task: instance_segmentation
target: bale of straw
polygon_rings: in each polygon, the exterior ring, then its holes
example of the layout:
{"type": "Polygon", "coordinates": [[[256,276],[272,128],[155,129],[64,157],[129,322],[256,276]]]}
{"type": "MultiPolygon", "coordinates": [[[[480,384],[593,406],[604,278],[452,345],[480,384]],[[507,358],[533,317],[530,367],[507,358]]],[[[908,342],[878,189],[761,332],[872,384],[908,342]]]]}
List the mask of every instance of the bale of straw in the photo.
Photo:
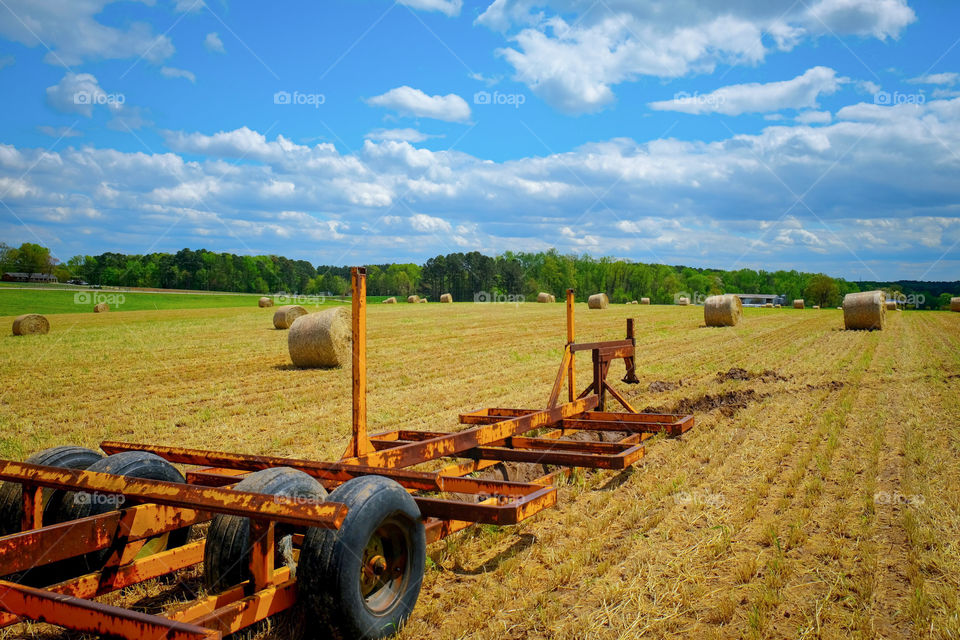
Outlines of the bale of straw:
{"type": "Polygon", "coordinates": [[[552,294],[550,294],[550,298],[549,302],[551,303],[555,303],[556,301],[556,296],[552,294]]]}
{"type": "Polygon", "coordinates": [[[262,308],[268,307],[272,307],[274,303],[272,298],[264,296],[259,298],[258,302],[258,306],[262,308]]]}
{"type": "Polygon", "coordinates": [[[340,367],[351,361],[351,330],[350,313],[346,307],[336,307],[317,313],[309,313],[295,319],[290,327],[288,337],[288,347],[291,359],[295,366],[305,368],[319,367],[324,368],[340,367]]]}
{"type": "Polygon", "coordinates": [[[645,305],[650,305],[651,303],[650,298],[646,297],[642,297],[640,301],[640,304],[645,305]]]}
{"type": "Polygon", "coordinates": [[[451,303],[453,302],[453,298],[451,294],[447,293],[440,295],[440,302],[443,303],[451,303]]]}
{"type": "Polygon", "coordinates": [[[633,305],[637,305],[638,303],[638,301],[636,300],[631,300],[629,304],[633,305]]]}
{"type": "Polygon", "coordinates": [[[537,296],[537,303],[547,303],[551,302],[552,295],[548,293],[544,292],[540,292],[537,296]]]}
{"type": "Polygon", "coordinates": [[[796,309],[804,309],[804,300],[800,299],[797,299],[793,301],[793,308],[796,309]]]}
{"type": "Polygon", "coordinates": [[[95,314],[96,313],[109,312],[109,305],[102,302],[95,305],[93,310],[95,314]]]}
{"type": "Polygon", "coordinates": [[[843,307],[841,306],[836,307],[837,310],[842,310],[843,307]]]}
{"type": "Polygon", "coordinates": [[[884,304],[886,304],[886,309],[889,310],[896,310],[897,308],[897,302],[895,301],[888,301],[884,304]]]}
{"type": "Polygon", "coordinates": [[[608,309],[609,301],[607,294],[602,292],[589,296],[588,301],[588,309],[608,309]]]}
{"type": "Polygon", "coordinates": [[[390,297],[382,301],[383,304],[397,304],[397,300],[396,297],[390,297]]]}
{"type": "Polygon", "coordinates": [[[14,319],[12,331],[15,336],[42,334],[47,334],[50,327],[49,322],[45,316],[38,314],[23,314],[14,319]]]}
{"type": "Polygon", "coordinates": [[[307,310],[298,305],[285,305],[277,308],[273,317],[273,324],[276,329],[288,329],[293,323],[299,317],[307,314],[307,310]]]}
{"type": "Polygon", "coordinates": [[[408,296],[407,301],[409,303],[419,303],[420,299],[418,295],[412,295],[408,296]]]}
{"type": "Polygon", "coordinates": [[[427,303],[429,299],[425,298],[419,298],[418,301],[418,303],[427,303]]]}
{"type": "Polygon", "coordinates": [[[775,303],[774,308],[779,309],[781,308],[781,305],[780,304],[776,304],[775,303]]]}
{"type": "Polygon", "coordinates": [[[845,329],[863,329],[868,330],[883,329],[886,310],[885,298],[882,291],[870,291],[858,293],[852,293],[845,295],[843,303],[843,312],[845,329]]]}
{"type": "Polygon", "coordinates": [[[772,308],[774,307],[773,303],[766,303],[762,306],[764,306],[764,308],[772,308]]]}
{"type": "Polygon", "coordinates": [[[813,305],[812,309],[819,310],[820,308],[820,306],[818,305],[813,305]]]}
{"type": "Polygon", "coordinates": [[[686,306],[689,305],[689,298],[685,297],[686,296],[682,296],[677,299],[676,305],[686,306]]]}
{"type": "Polygon", "coordinates": [[[960,297],[952,297],[950,303],[950,310],[954,312],[960,312],[960,297]]]}
{"type": "Polygon", "coordinates": [[[742,318],[742,303],[739,297],[733,294],[726,294],[724,295],[717,295],[708,297],[705,301],[704,306],[704,314],[705,324],[709,327],[736,326],[742,318]]]}

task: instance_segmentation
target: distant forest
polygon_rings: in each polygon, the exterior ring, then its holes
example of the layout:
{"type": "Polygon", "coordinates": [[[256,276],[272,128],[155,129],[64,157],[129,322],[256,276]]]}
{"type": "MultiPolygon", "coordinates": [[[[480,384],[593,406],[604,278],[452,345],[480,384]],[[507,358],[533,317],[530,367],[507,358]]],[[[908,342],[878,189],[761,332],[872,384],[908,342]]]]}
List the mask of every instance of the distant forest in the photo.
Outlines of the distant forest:
{"type": "MultiPolygon", "coordinates": [[[[415,293],[436,301],[442,293],[451,293],[457,302],[519,295],[531,300],[541,290],[562,299],[566,288],[573,287],[579,299],[604,290],[615,304],[648,296],[653,303],[671,303],[682,293],[694,300],[713,294],[728,292],[782,294],[789,300],[803,298],[809,305],[838,306],[846,293],[881,288],[892,295],[905,296],[910,306],[932,309],[948,307],[950,295],[960,295],[960,282],[853,282],[820,274],[791,271],[722,270],[632,262],[618,259],[562,254],[554,250],[543,252],[508,252],[493,258],[477,252],[444,254],[427,260],[425,264],[401,263],[368,265],[368,294],[406,296],[415,293]]],[[[0,271],[54,273],[62,283],[76,278],[96,285],[262,293],[331,294],[340,295],[349,292],[349,266],[314,265],[276,255],[253,256],[185,249],[177,252],[130,255],[109,252],[94,256],[75,256],[63,264],[51,257],[49,249],[29,242],[15,248],[0,242],[0,271]]]]}

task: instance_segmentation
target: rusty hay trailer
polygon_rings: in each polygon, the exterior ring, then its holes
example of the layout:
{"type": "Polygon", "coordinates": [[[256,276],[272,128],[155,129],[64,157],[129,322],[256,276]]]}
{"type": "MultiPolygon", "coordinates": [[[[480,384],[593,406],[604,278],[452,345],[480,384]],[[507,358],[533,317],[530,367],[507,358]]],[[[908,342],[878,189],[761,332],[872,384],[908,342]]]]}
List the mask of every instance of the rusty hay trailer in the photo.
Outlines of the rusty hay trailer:
{"type": "Polygon", "coordinates": [[[352,271],[353,402],[352,439],[341,461],[330,462],[118,442],[102,442],[102,453],[71,446],[48,449],[22,462],[0,462],[0,628],[27,620],[42,621],[73,630],[133,640],[167,638],[186,640],[218,639],[300,604],[307,609],[320,637],[380,638],[395,632],[411,613],[418,598],[427,545],[476,523],[513,525],[557,503],[556,477],[574,468],[625,469],[644,456],[644,441],[657,433],[678,436],[693,426],[693,416],[639,413],[607,381],[610,364],[619,359],[626,363],[625,383],[636,383],[633,320],[628,320],[625,340],[584,343],[575,342],[573,290],[566,292],[567,339],[557,376],[544,409],[487,408],[459,416],[464,429],[452,432],[395,430],[368,435],[366,420],[366,270],[355,267],[352,271]],[[154,615],[96,601],[96,597],[202,564],[206,593],[154,615]],[[507,475],[504,463],[544,464],[542,477],[526,482],[491,479],[492,471],[507,475]],[[577,395],[575,357],[578,352],[591,353],[590,384],[577,395]],[[210,522],[205,539],[191,534],[192,525],[210,522]],[[606,406],[611,397],[625,409],[611,413],[606,406]],[[185,476],[173,465],[189,465],[185,476]],[[589,431],[588,439],[569,438],[589,431]]]}

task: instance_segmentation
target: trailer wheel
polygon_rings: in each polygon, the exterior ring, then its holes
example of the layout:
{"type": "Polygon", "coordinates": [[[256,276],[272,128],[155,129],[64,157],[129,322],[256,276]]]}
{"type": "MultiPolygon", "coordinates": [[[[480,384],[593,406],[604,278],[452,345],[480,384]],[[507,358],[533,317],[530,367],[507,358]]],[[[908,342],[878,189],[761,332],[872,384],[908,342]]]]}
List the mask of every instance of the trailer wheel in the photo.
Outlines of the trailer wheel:
{"type": "MultiPolygon", "coordinates": [[[[90,465],[86,470],[133,478],[185,483],[185,478],[177,469],[161,457],[149,452],[137,451],[127,451],[108,456],[90,465]]],[[[121,508],[123,504],[122,496],[75,491],[67,493],[62,500],[58,516],[62,522],[104,513],[121,508]]],[[[188,541],[190,530],[189,526],[156,536],[147,540],[137,557],[141,558],[164,550],[182,546],[188,541]]],[[[97,571],[103,566],[110,554],[109,548],[100,551],[89,553],[83,559],[87,571],[97,571]]]]}
{"type": "MultiPolygon", "coordinates": [[[[248,559],[252,545],[250,538],[250,520],[244,517],[220,514],[214,517],[208,532],[204,553],[204,578],[207,588],[215,593],[249,579],[250,575],[248,559]]],[[[234,488],[239,490],[272,495],[324,500],[327,496],[325,488],[315,479],[304,472],[287,467],[277,467],[262,470],[245,476],[234,488]]],[[[296,562],[293,555],[292,538],[292,528],[278,523],[275,530],[278,566],[282,563],[290,567],[294,576],[296,572],[296,562]]]]}
{"type": "Polygon", "coordinates": [[[346,504],[348,512],[339,530],[312,528],[307,531],[301,552],[298,592],[312,614],[325,622],[334,637],[372,640],[394,634],[410,615],[417,601],[424,571],[426,550],[425,532],[417,502],[396,482],[381,476],[366,476],[350,480],[331,492],[327,500],[346,504]]]}
{"type": "MultiPolygon", "coordinates": [[[[69,469],[83,470],[104,457],[101,453],[78,446],[60,446],[47,449],[34,454],[26,459],[25,463],[69,469]]],[[[0,537],[21,531],[23,512],[23,499],[22,484],[13,482],[0,483],[0,537]]],[[[56,515],[65,492],[53,489],[43,489],[43,524],[52,524],[57,522],[56,515]]]]}

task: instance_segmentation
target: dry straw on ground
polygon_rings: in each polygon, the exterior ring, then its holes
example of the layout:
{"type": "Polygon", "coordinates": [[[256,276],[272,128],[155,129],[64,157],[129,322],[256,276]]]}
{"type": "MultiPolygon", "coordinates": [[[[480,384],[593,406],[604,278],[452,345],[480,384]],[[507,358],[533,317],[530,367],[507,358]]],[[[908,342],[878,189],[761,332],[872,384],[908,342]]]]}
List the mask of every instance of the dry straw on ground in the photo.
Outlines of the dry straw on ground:
{"type": "Polygon", "coordinates": [[[551,298],[552,298],[551,294],[544,292],[540,292],[537,296],[537,303],[547,303],[551,302],[551,298]]]}
{"type": "Polygon", "coordinates": [[[398,302],[397,301],[396,297],[389,297],[382,301],[383,304],[395,304],[398,302]]]}
{"type": "Polygon", "coordinates": [[[845,329],[883,329],[885,321],[886,306],[883,291],[869,291],[858,293],[852,293],[845,295],[843,303],[843,312],[845,329]]]}
{"type": "Polygon", "coordinates": [[[274,303],[272,298],[264,296],[259,298],[258,302],[258,306],[262,308],[268,307],[272,307],[274,303]]]}
{"type": "Polygon", "coordinates": [[[26,314],[16,317],[13,323],[13,335],[18,336],[22,335],[45,334],[49,332],[50,325],[45,316],[38,314],[26,314]]]}
{"type": "Polygon", "coordinates": [[[345,307],[337,307],[320,312],[303,315],[296,319],[290,327],[288,338],[288,347],[291,359],[295,366],[305,368],[326,368],[339,367],[349,363],[351,356],[351,334],[350,311],[345,307]]]}
{"type": "Polygon", "coordinates": [[[588,301],[588,309],[606,309],[609,305],[609,300],[607,294],[602,292],[589,296],[588,301]]]}
{"type": "Polygon", "coordinates": [[[447,293],[440,295],[440,302],[443,303],[451,303],[453,302],[453,298],[451,294],[447,293]]]}
{"type": "Polygon", "coordinates": [[[407,299],[408,304],[409,303],[419,303],[421,300],[419,296],[417,295],[409,295],[407,299]]]}
{"type": "Polygon", "coordinates": [[[705,324],[709,327],[736,326],[740,322],[743,313],[742,308],[742,303],[739,297],[733,294],[727,294],[723,295],[711,296],[706,299],[704,306],[704,314],[705,324]]]}
{"type": "Polygon", "coordinates": [[[643,305],[647,305],[651,304],[650,298],[646,297],[642,297],[639,303],[643,305]]]}
{"type": "Polygon", "coordinates": [[[950,303],[950,310],[956,312],[960,312],[960,297],[952,297],[950,303]]]}
{"type": "Polygon", "coordinates": [[[109,311],[109,305],[106,303],[99,303],[94,306],[93,313],[101,313],[109,311]]]}
{"type": "Polygon", "coordinates": [[[793,308],[796,309],[804,309],[805,303],[804,305],[804,300],[800,299],[797,299],[793,301],[793,308]]]}
{"type": "Polygon", "coordinates": [[[298,305],[285,305],[277,308],[273,317],[273,324],[276,329],[288,329],[298,317],[308,314],[305,308],[298,305]]]}

